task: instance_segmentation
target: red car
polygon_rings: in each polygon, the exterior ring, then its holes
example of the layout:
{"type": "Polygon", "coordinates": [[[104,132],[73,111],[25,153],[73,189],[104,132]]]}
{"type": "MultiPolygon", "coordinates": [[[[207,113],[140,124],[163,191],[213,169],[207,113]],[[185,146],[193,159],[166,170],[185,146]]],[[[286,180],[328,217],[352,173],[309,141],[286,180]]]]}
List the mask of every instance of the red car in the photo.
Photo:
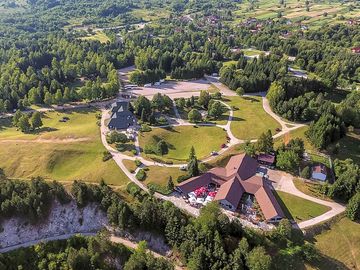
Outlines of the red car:
{"type": "Polygon", "coordinates": [[[226,146],[226,144],[222,144],[221,147],[221,148],[225,148],[226,146]]]}

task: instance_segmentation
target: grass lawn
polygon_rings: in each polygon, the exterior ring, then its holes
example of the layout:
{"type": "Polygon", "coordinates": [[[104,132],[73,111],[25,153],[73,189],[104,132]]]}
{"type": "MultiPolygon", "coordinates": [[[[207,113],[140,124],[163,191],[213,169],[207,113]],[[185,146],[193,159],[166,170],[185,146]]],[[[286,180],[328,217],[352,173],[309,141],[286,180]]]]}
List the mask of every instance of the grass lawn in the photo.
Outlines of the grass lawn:
{"type": "Polygon", "coordinates": [[[360,165],[360,133],[359,131],[357,132],[351,132],[341,139],[338,142],[340,146],[338,155],[332,154],[333,158],[344,159],[350,158],[356,163],[360,165]]]}
{"type": "Polygon", "coordinates": [[[77,110],[64,113],[56,112],[47,112],[44,116],[43,120],[44,126],[39,132],[28,134],[21,133],[11,126],[8,120],[0,122],[0,167],[4,169],[7,176],[11,178],[28,179],[32,177],[39,176],[49,179],[63,181],[71,181],[79,179],[91,182],[98,182],[103,179],[110,184],[122,186],[128,182],[126,175],[120,170],[113,160],[102,162],[103,153],[105,149],[102,144],[100,139],[99,128],[96,124],[96,120],[95,116],[98,111],[94,110],[77,110]],[[71,119],[65,123],[58,121],[65,115],[71,119]]]}
{"type": "Polygon", "coordinates": [[[137,165],[136,167],[135,161],[131,160],[123,160],[123,163],[128,170],[132,173],[134,173],[137,168],[137,165]]]}
{"type": "Polygon", "coordinates": [[[330,230],[327,230],[316,236],[312,240],[322,256],[320,263],[313,268],[309,266],[309,269],[360,269],[360,224],[352,221],[347,218],[343,218],[332,225],[330,230]]]}
{"type": "Polygon", "coordinates": [[[252,56],[261,55],[259,54],[263,53],[265,52],[255,49],[243,49],[242,52],[243,52],[245,56],[252,56]]]}
{"type": "Polygon", "coordinates": [[[261,133],[265,132],[269,129],[271,130],[273,135],[276,134],[276,128],[281,128],[280,124],[263,110],[261,97],[225,97],[229,100],[225,102],[230,105],[239,108],[236,110],[234,110],[234,116],[231,125],[231,129],[233,134],[239,139],[248,140],[253,139],[257,139],[261,133]]]}
{"type": "Polygon", "coordinates": [[[308,200],[295,196],[291,194],[279,191],[274,192],[274,193],[285,214],[288,219],[293,220],[297,222],[301,222],[315,217],[325,213],[331,209],[326,206],[318,204],[308,200]]]}
{"type": "Polygon", "coordinates": [[[101,31],[96,31],[94,35],[90,35],[85,37],[80,38],[83,40],[96,40],[100,42],[101,43],[106,43],[110,41],[109,37],[103,32],[101,31]]]}
{"type": "Polygon", "coordinates": [[[153,155],[145,155],[151,158],[166,160],[169,160],[176,163],[187,161],[191,147],[194,146],[198,158],[200,159],[210,155],[210,151],[217,151],[221,149],[221,144],[226,143],[226,132],[220,128],[216,127],[209,127],[179,126],[180,127],[168,128],[155,128],[150,132],[143,133],[139,136],[141,149],[144,149],[145,145],[156,145],[157,142],[162,139],[168,143],[169,149],[169,153],[161,157],[153,155]]]}
{"type": "Polygon", "coordinates": [[[177,178],[182,175],[186,174],[186,172],[182,171],[178,168],[173,168],[157,166],[149,166],[147,171],[146,172],[147,177],[144,181],[144,182],[147,186],[149,185],[153,185],[156,189],[158,191],[167,195],[170,191],[167,190],[167,184],[170,176],[171,176],[174,184],[178,183],[176,182],[177,178]]]}

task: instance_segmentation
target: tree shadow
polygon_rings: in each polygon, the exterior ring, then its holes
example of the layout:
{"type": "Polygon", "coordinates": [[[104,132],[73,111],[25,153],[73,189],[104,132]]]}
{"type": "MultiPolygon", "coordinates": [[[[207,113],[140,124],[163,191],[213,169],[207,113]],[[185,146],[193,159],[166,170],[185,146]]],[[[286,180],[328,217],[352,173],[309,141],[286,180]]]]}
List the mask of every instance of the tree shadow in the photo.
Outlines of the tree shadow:
{"type": "Polygon", "coordinates": [[[4,118],[0,119],[0,131],[3,130],[8,129],[6,128],[11,128],[12,126],[12,122],[10,118],[4,118]]]}
{"type": "Polygon", "coordinates": [[[247,96],[243,96],[243,99],[253,102],[259,102],[261,101],[253,97],[247,96]]]}
{"type": "Polygon", "coordinates": [[[280,197],[277,192],[273,190],[274,191],[272,191],[277,201],[281,207],[281,208],[283,211],[286,217],[290,220],[291,220],[295,221],[294,217],[292,215],[284,202],[280,197]]]}
{"type": "Polygon", "coordinates": [[[45,127],[41,127],[41,128],[34,130],[33,130],[27,133],[29,134],[40,135],[38,134],[44,133],[53,132],[58,130],[57,128],[45,127]]]}

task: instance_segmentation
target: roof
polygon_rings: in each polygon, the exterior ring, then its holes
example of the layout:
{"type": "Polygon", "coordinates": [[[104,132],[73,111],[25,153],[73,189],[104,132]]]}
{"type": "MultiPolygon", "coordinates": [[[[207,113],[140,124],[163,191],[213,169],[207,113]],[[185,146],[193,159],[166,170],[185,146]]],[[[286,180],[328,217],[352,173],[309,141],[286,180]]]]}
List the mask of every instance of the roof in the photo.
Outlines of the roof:
{"type": "Polygon", "coordinates": [[[197,189],[210,183],[215,183],[220,185],[218,192],[214,199],[218,201],[221,200],[226,200],[236,208],[237,208],[242,196],[245,192],[254,195],[264,215],[267,220],[277,217],[284,217],[283,212],[268,184],[263,177],[256,175],[256,171],[258,164],[256,160],[245,154],[232,156],[225,168],[217,167],[200,176],[191,178],[177,185],[184,193],[189,193],[197,189]]]}
{"type": "Polygon", "coordinates": [[[258,164],[256,160],[248,155],[244,154],[242,154],[231,157],[228,163],[225,168],[227,172],[227,177],[231,177],[236,175],[236,173],[241,180],[245,180],[255,174],[258,166],[258,164]]]}
{"type": "Polygon", "coordinates": [[[237,178],[228,181],[223,184],[218,191],[214,199],[217,200],[226,200],[230,203],[236,207],[239,203],[244,192],[245,191],[240,182],[237,178]]]}
{"type": "Polygon", "coordinates": [[[327,173],[327,169],[325,165],[321,164],[318,164],[312,167],[312,172],[315,173],[321,173],[326,175],[327,173]]]}
{"type": "Polygon", "coordinates": [[[128,111],[129,107],[129,102],[125,101],[119,101],[112,104],[111,112],[123,112],[128,111]]]}
{"type": "Polygon", "coordinates": [[[273,164],[275,161],[275,157],[274,155],[266,154],[259,154],[257,158],[258,161],[265,162],[271,164],[273,164]]]}
{"type": "Polygon", "coordinates": [[[259,189],[254,195],[255,195],[256,200],[258,203],[266,220],[268,220],[275,217],[283,217],[285,216],[281,208],[272,191],[269,186],[266,184],[260,188],[259,189]]]}
{"type": "Polygon", "coordinates": [[[111,128],[122,129],[126,129],[130,126],[133,125],[136,120],[132,112],[129,111],[129,102],[125,101],[119,101],[121,102],[116,102],[112,104],[111,112],[112,112],[111,118],[108,125],[111,128]]]}

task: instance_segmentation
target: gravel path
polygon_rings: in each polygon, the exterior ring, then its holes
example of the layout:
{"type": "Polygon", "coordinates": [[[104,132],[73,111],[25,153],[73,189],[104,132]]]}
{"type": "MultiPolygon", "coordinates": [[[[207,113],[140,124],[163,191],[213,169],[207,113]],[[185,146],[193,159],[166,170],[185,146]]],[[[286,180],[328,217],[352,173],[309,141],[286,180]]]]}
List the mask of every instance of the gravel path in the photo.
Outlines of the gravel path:
{"type": "Polygon", "coordinates": [[[331,208],[331,210],[321,215],[311,219],[298,223],[298,228],[303,229],[309,227],[329,219],[345,211],[346,207],[338,203],[334,202],[327,201],[312,197],[298,190],[295,186],[293,182],[293,176],[284,172],[279,182],[277,183],[276,190],[282,191],[302,198],[319,204],[327,206],[331,208]]]}

